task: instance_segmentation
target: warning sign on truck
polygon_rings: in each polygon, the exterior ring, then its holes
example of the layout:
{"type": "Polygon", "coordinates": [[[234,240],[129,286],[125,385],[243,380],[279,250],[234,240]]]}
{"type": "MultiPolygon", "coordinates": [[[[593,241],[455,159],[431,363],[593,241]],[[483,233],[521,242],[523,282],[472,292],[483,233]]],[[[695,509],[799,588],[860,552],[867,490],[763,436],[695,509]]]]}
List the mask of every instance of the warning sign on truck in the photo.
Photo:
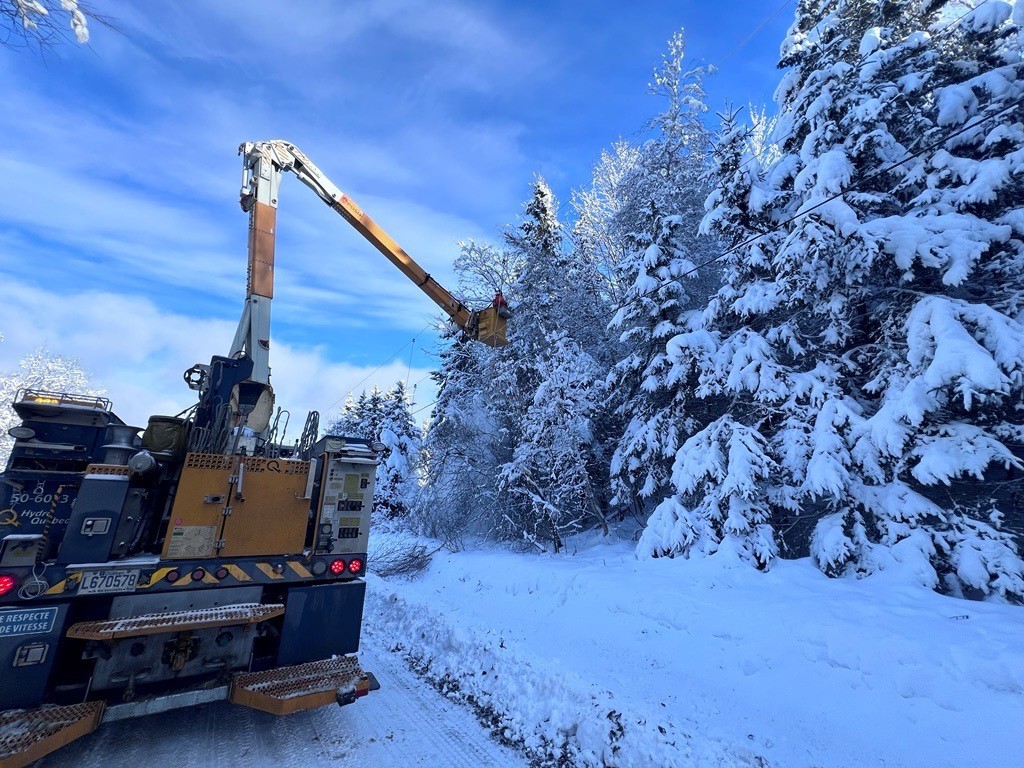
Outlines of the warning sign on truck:
{"type": "Polygon", "coordinates": [[[57,607],[16,610],[0,610],[0,637],[23,635],[44,634],[51,632],[58,611],[57,607]]]}
{"type": "Polygon", "coordinates": [[[216,526],[204,526],[174,525],[167,546],[167,557],[173,559],[202,558],[211,557],[215,554],[217,531],[216,526]]]}

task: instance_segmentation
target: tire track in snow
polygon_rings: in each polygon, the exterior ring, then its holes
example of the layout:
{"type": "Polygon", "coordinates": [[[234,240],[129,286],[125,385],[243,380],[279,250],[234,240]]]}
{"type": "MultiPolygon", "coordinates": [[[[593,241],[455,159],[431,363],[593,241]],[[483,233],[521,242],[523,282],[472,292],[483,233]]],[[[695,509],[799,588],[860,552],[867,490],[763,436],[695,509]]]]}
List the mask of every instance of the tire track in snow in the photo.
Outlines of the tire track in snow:
{"type": "Polygon", "coordinates": [[[327,707],[282,718],[222,702],[103,726],[98,731],[35,763],[35,768],[109,768],[113,766],[182,765],[199,768],[307,768],[311,765],[355,768],[367,765],[414,767],[444,765],[453,768],[526,768],[528,763],[524,756],[494,741],[467,707],[451,702],[408,669],[400,657],[381,648],[374,638],[365,638],[359,659],[365,668],[375,673],[383,688],[345,708],[327,707]]]}

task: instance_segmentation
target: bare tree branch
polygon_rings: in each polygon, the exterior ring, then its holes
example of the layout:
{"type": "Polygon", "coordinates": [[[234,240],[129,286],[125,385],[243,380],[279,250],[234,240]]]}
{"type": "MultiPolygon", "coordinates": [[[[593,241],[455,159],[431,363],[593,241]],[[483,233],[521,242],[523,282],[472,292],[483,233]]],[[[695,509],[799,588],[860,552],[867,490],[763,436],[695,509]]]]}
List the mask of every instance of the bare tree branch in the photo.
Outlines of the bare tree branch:
{"type": "Polygon", "coordinates": [[[68,43],[87,44],[90,38],[90,25],[98,24],[116,32],[120,32],[113,19],[97,13],[90,4],[81,0],[0,0],[0,46],[11,50],[46,51],[68,43]]]}

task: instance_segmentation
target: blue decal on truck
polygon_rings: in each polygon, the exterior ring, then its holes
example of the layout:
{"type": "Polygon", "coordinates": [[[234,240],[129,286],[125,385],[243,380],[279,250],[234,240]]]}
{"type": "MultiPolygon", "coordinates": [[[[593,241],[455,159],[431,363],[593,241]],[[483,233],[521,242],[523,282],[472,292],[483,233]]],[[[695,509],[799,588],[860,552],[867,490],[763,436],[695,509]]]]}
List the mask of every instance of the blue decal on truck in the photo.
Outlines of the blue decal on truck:
{"type": "Polygon", "coordinates": [[[0,610],[0,637],[40,634],[46,634],[52,631],[58,611],[57,607],[9,610],[0,610]]]}

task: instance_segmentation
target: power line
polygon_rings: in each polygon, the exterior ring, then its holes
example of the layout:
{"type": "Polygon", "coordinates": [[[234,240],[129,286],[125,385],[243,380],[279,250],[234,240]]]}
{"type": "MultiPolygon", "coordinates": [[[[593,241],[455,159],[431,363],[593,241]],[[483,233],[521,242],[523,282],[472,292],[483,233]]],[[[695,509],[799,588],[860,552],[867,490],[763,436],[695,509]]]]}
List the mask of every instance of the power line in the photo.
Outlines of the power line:
{"type": "MultiPolygon", "coordinates": [[[[963,14],[952,21],[931,38],[933,43],[952,31],[967,17],[991,1],[992,0],[983,0],[977,5],[969,9],[963,14]]],[[[765,149],[769,147],[777,147],[781,148],[781,144],[793,136],[795,132],[791,130],[784,135],[773,140],[766,144],[765,149]]],[[[862,67],[876,51],[872,51],[860,56],[851,66],[858,71],[858,76],[862,67]]],[[[753,155],[742,163],[737,170],[741,170],[759,158],[753,155]]],[[[815,45],[820,52],[824,53],[820,45],[815,41],[815,45]]]]}
{"type": "Polygon", "coordinates": [[[746,239],[719,254],[668,280],[661,282],[653,289],[637,296],[615,307],[615,312],[635,302],[648,297],[662,288],[672,283],[679,283],[681,279],[769,235],[779,231],[795,221],[806,216],[827,204],[841,198],[844,194],[858,190],[861,185],[900,166],[991,119],[1000,117],[1013,110],[1024,106],[1024,99],[1012,103],[995,113],[981,118],[909,154],[901,160],[872,172],[846,189],[832,195],[783,221],[773,228],[746,239]]]}
{"type": "Polygon", "coordinates": [[[758,33],[781,13],[794,0],[785,0],[778,8],[767,17],[743,40],[725,55],[713,68],[717,70],[734,55],[751,41],[758,33]]]}
{"type": "MultiPolygon", "coordinates": [[[[400,354],[404,349],[414,343],[417,338],[413,337],[399,348],[381,364],[358,382],[344,394],[324,410],[325,413],[330,411],[337,405],[343,401],[359,387],[367,381],[400,354]]],[[[419,336],[426,332],[434,323],[430,323],[415,335],[419,336]]]]}
{"type": "Polygon", "coordinates": [[[410,415],[414,415],[435,405],[438,401],[436,400],[415,410],[410,412],[410,415]]]}

